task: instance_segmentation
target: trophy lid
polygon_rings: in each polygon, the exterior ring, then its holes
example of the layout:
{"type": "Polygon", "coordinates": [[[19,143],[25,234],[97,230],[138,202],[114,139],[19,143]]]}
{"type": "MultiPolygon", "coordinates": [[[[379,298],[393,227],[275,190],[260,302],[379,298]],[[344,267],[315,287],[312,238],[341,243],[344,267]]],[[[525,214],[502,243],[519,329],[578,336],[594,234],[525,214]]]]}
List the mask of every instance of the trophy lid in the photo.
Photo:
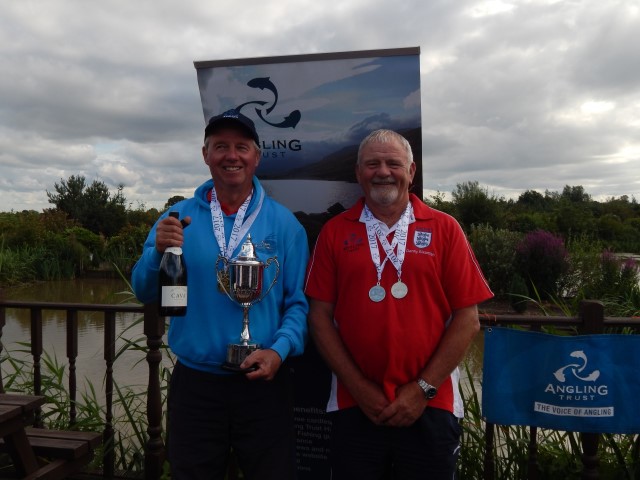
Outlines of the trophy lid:
{"type": "Polygon", "coordinates": [[[261,265],[263,264],[255,254],[255,247],[251,240],[251,236],[249,233],[242,245],[239,254],[230,262],[235,264],[256,265],[261,265]]]}

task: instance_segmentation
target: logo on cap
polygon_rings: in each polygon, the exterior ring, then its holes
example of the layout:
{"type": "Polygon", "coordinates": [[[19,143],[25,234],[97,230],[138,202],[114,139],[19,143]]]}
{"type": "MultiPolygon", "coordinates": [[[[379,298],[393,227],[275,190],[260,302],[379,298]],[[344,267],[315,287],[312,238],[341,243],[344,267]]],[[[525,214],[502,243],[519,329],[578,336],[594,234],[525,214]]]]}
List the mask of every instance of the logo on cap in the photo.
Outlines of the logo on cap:
{"type": "Polygon", "coordinates": [[[222,114],[222,118],[229,118],[238,119],[239,117],[239,112],[235,109],[231,109],[229,110],[228,110],[222,114]]]}

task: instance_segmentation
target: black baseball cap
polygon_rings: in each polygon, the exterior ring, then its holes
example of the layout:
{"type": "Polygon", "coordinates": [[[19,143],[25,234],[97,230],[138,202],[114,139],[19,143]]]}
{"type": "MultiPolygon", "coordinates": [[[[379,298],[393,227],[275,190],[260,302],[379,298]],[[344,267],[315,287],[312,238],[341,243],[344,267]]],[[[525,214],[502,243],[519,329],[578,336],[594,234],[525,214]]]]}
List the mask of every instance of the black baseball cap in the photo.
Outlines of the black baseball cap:
{"type": "Polygon", "coordinates": [[[211,117],[206,127],[204,136],[205,140],[208,136],[212,134],[215,129],[223,127],[225,125],[239,125],[246,131],[257,144],[259,144],[259,138],[253,121],[235,109],[232,109],[213,117],[211,117]]]}

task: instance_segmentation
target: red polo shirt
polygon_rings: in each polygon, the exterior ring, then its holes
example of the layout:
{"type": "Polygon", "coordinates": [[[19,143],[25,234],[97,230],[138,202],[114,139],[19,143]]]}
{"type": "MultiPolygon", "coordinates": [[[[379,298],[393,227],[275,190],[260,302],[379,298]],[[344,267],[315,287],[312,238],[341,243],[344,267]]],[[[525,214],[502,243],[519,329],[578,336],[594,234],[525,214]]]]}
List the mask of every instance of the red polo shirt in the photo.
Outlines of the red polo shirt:
{"type": "MultiPolygon", "coordinates": [[[[350,209],[327,222],[319,235],[314,252],[310,260],[305,293],[315,299],[334,304],[334,321],[341,337],[354,360],[367,377],[382,386],[389,400],[394,400],[396,388],[416,379],[428,362],[444,333],[453,310],[477,304],[493,296],[462,230],[457,221],[447,214],[430,208],[414,195],[410,195],[416,221],[409,224],[405,257],[402,267],[402,281],[408,286],[408,293],[402,300],[391,296],[391,287],[397,280],[397,271],[388,260],[382,273],[381,286],[387,291],[384,300],[377,303],[369,300],[368,291],[377,281],[376,270],[371,258],[365,224],[359,220],[364,204],[363,198],[350,209]]],[[[437,397],[429,401],[429,406],[446,409],[462,417],[462,402],[458,391],[457,371],[440,386],[437,397]]],[[[327,411],[355,406],[355,402],[345,387],[340,384],[334,375],[327,411]]],[[[380,249],[382,261],[385,253],[380,249]]]]}

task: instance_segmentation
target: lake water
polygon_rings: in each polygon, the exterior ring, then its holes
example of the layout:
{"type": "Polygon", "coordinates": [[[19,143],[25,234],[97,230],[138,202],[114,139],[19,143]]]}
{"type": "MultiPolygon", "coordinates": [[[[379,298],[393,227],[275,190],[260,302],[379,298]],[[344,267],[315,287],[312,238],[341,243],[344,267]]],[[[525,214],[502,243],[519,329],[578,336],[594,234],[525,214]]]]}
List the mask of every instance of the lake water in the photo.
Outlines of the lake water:
{"type": "MultiPolygon", "coordinates": [[[[2,289],[3,298],[7,300],[101,304],[111,304],[128,303],[135,301],[125,282],[119,279],[77,279],[75,280],[47,282],[35,285],[2,289]]],[[[97,389],[102,390],[106,368],[106,364],[103,357],[104,347],[104,329],[103,314],[96,312],[80,312],[78,320],[79,330],[77,368],[76,372],[79,390],[83,392],[83,386],[88,380],[97,389]]],[[[6,322],[1,339],[4,351],[18,358],[23,359],[31,355],[20,352],[27,349],[22,344],[30,341],[30,319],[28,310],[7,309],[6,322]]],[[[43,345],[46,353],[61,365],[67,365],[66,348],[66,311],[45,311],[43,313],[43,345]]],[[[148,369],[144,352],[129,350],[114,363],[114,379],[117,384],[146,387],[148,380],[148,369]]],[[[143,338],[142,323],[124,333],[140,316],[134,314],[121,313],[116,315],[116,336],[122,334],[126,338],[143,338]]],[[[3,375],[7,375],[8,364],[3,362],[3,375]]],[[[116,350],[125,343],[120,339],[116,344],[116,350]]]]}
{"type": "MultiPolygon", "coordinates": [[[[100,304],[116,304],[136,301],[125,282],[119,279],[78,279],[74,280],[47,282],[35,285],[2,289],[2,294],[4,299],[13,300],[100,304]]],[[[77,369],[78,390],[83,391],[83,384],[88,380],[97,388],[103,385],[106,366],[103,356],[104,346],[102,313],[79,312],[79,331],[77,369]]],[[[56,357],[59,364],[65,365],[69,362],[66,357],[66,311],[43,311],[43,328],[44,350],[52,357],[56,357]]],[[[4,349],[20,359],[31,355],[18,352],[26,349],[21,343],[30,341],[30,319],[28,310],[7,309],[6,322],[1,339],[4,349]]],[[[129,350],[114,363],[114,379],[117,384],[146,388],[148,381],[148,369],[144,352],[129,350]]],[[[477,381],[482,376],[483,339],[480,334],[469,350],[466,364],[472,377],[477,381]]],[[[127,330],[137,319],[137,315],[121,313],[116,316],[116,335],[122,334],[126,338],[144,338],[142,322],[134,328],[127,330]]],[[[466,381],[467,375],[465,369],[461,368],[462,380],[466,381]]],[[[115,346],[117,350],[124,342],[120,339],[115,346]]],[[[8,367],[6,363],[2,365],[4,376],[8,367]]],[[[165,354],[165,365],[172,364],[165,354]]]]}

